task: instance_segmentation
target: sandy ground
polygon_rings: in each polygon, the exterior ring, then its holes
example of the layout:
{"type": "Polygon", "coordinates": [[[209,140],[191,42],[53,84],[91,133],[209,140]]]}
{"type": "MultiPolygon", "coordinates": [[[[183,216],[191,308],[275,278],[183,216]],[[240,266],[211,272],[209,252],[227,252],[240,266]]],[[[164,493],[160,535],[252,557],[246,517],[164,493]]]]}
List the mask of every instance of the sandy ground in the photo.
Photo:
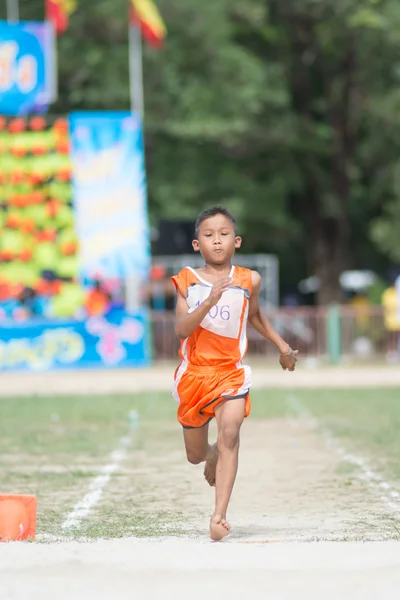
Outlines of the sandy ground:
{"type": "MultiPolygon", "coordinates": [[[[217,593],[220,597],[260,599],[355,600],[398,600],[400,580],[400,542],[389,540],[399,536],[400,525],[397,516],[326,442],[321,432],[306,419],[247,421],[243,428],[240,468],[229,514],[233,527],[231,538],[218,545],[207,541],[207,524],[213,501],[213,491],[203,481],[201,468],[185,464],[180,437],[167,430],[169,451],[165,454],[165,441],[161,438],[151,451],[132,452],[123,468],[124,482],[111,480],[102,501],[110,506],[117,501],[117,485],[134,498],[136,490],[141,489],[139,501],[151,512],[166,509],[185,515],[186,538],[100,540],[90,543],[66,541],[54,543],[0,545],[0,600],[27,598],[45,600],[56,597],[60,600],[139,596],[146,599],[181,598],[203,599],[205,594],[217,593]]],[[[63,393],[130,392],[142,389],[168,389],[171,381],[171,368],[159,368],[150,375],[148,370],[129,372],[76,373],[1,376],[1,394],[63,393]]],[[[354,386],[400,385],[400,369],[388,367],[373,368],[302,370],[290,375],[276,369],[254,370],[255,387],[354,386]]]]}
{"type": "Polygon", "coordinates": [[[308,600],[320,599],[329,600],[397,600],[400,581],[400,559],[399,546],[392,542],[372,544],[342,543],[281,544],[259,545],[219,544],[182,540],[153,541],[127,539],[110,541],[101,540],[93,544],[32,545],[20,546],[14,544],[0,549],[1,600],[21,599],[40,600],[55,598],[62,600],[99,600],[113,598],[142,598],[148,600],[166,598],[202,600],[207,597],[287,600],[291,599],[308,600]]]}
{"type": "MultiPolygon", "coordinates": [[[[57,394],[130,393],[141,391],[162,391],[171,389],[173,374],[177,363],[172,363],[164,366],[132,370],[62,371],[46,373],[1,373],[0,378],[0,396],[52,395],[57,394]]],[[[253,388],[296,388],[335,387],[339,388],[358,387],[391,387],[400,386],[400,365],[382,366],[340,367],[326,367],[316,368],[301,366],[294,373],[282,372],[281,368],[268,365],[262,368],[259,364],[253,365],[253,388]]]]}

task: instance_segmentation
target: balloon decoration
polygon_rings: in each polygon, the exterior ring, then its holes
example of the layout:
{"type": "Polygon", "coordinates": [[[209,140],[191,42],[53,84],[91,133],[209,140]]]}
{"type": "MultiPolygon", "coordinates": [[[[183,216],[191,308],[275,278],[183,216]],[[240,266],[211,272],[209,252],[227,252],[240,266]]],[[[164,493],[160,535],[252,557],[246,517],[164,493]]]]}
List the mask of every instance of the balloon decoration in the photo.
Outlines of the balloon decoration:
{"type": "Polygon", "coordinates": [[[0,116],[0,303],[16,298],[27,288],[37,294],[48,298],[61,293],[63,282],[71,283],[78,275],[78,241],[74,228],[74,217],[72,206],[71,167],[69,152],[68,121],[63,118],[49,119],[38,115],[29,119],[17,118],[10,119],[0,116]]]}

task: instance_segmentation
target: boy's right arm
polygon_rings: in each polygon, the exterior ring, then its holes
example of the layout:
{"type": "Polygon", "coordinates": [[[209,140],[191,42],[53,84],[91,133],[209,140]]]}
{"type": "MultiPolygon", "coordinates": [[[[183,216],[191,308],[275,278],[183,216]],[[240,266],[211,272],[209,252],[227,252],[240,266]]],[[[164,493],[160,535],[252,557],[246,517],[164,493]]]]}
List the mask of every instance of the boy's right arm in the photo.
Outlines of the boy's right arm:
{"type": "Polygon", "coordinates": [[[217,304],[223,293],[223,292],[227,290],[232,281],[232,279],[228,277],[223,277],[211,289],[210,295],[192,312],[188,313],[188,307],[186,301],[178,290],[177,291],[176,317],[175,332],[180,339],[185,339],[189,337],[203,320],[211,308],[217,304]]]}

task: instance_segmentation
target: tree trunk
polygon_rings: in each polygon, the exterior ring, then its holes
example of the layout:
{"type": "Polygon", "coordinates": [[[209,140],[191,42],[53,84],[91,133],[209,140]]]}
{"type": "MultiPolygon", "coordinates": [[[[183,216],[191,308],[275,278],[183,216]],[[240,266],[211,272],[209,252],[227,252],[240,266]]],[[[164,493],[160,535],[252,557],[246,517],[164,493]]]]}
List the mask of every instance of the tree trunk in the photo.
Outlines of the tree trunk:
{"type": "Polygon", "coordinates": [[[321,282],[317,295],[317,305],[325,305],[343,301],[340,279],[341,273],[348,268],[349,226],[348,215],[346,211],[329,217],[324,214],[323,203],[320,198],[320,192],[315,175],[315,160],[309,155],[306,160],[300,162],[306,183],[305,194],[299,198],[307,237],[307,251],[312,274],[317,276],[321,282]]]}
{"type": "Polygon", "coordinates": [[[313,273],[318,276],[321,284],[316,298],[319,306],[343,301],[343,295],[340,283],[340,274],[348,267],[350,234],[349,227],[350,220],[349,209],[350,190],[349,167],[352,157],[355,133],[350,127],[350,109],[354,84],[353,79],[355,64],[354,38],[350,36],[335,78],[335,93],[331,75],[328,76],[321,60],[321,54],[317,53],[312,70],[300,59],[307,51],[315,46],[315,38],[314,24],[306,19],[301,25],[297,22],[292,23],[292,60],[288,74],[292,96],[292,102],[301,119],[300,137],[311,140],[310,149],[304,149],[298,160],[304,178],[305,188],[301,201],[305,222],[313,273]],[[333,141],[329,160],[314,150],[313,143],[317,138],[317,125],[324,120],[332,126],[333,141]],[[327,109],[323,119],[312,109],[318,98],[315,92],[315,81],[319,82],[323,98],[327,105],[327,109]],[[330,192],[332,205],[328,207],[323,199],[330,192]]]}
{"type": "Polygon", "coordinates": [[[315,232],[310,232],[311,241],[314,251],[314,271],[320,281],[320,286],[317,295],[317,299],[318,305],[327,305],[331,303],[343,301],[343,294],[340,282],[340,275],[347,267],[347,229],[345,221],[334,219],[325,219],[316,224],[315,232]]]}

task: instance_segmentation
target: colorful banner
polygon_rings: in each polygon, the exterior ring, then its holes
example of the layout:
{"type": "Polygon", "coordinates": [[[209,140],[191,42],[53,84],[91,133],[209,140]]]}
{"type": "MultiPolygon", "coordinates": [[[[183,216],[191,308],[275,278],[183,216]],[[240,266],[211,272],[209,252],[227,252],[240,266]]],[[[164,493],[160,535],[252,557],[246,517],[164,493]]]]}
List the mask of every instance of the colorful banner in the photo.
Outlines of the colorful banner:
{"type": "Polygon", "coordinates": [[[76,0],[45,0],[46,20],[51,22],[58,36],[62,34],[68,29],[70,15],[76,10],[76,0]]]}
{"type": "Polygon", "coordinates": [[[50,23],[28,22],[21,22],[17,24],[10,24],[4,21],[0,21],[0,113],[8,115],[19,115],[37,111],[42,112],[45,107],[56,99],[56,56],[54,31],[50,23]]]}
{"type": "Polygon", "coordinates": [[[130,0],[130,21],[132,25],[138,26],[141,30],[142,35],[145,41],[150,45],[157,48],[161,46],[165,38],[167,33],[165,25],[155,3],[151,0],[130,0]]]}
{"type": "Polygon", "coordinates": [[[141,122],[138,116],[129,113],[73,113],[70,117],[70,125],[73,191],[73,200],[76,217],[76,230],[79,238],[81,271],[82,277],[90,280],[96,278],[127,279],[132,278],[138,281],[147,279],[150,266],[150,246],[146,196],[146,182],[141,122]]]}
{"type": "Polygon", "coordinates": [[[104,317],[96,317],[83,321],[66,320],[49,321],[41,320],[19,322],[13,321],[2,323],[0,327],[0,371],[45,371],[58,369],[135,367],[149,365],[149,344],[146,312],[131,314],[117,312],[104,317]]]}

